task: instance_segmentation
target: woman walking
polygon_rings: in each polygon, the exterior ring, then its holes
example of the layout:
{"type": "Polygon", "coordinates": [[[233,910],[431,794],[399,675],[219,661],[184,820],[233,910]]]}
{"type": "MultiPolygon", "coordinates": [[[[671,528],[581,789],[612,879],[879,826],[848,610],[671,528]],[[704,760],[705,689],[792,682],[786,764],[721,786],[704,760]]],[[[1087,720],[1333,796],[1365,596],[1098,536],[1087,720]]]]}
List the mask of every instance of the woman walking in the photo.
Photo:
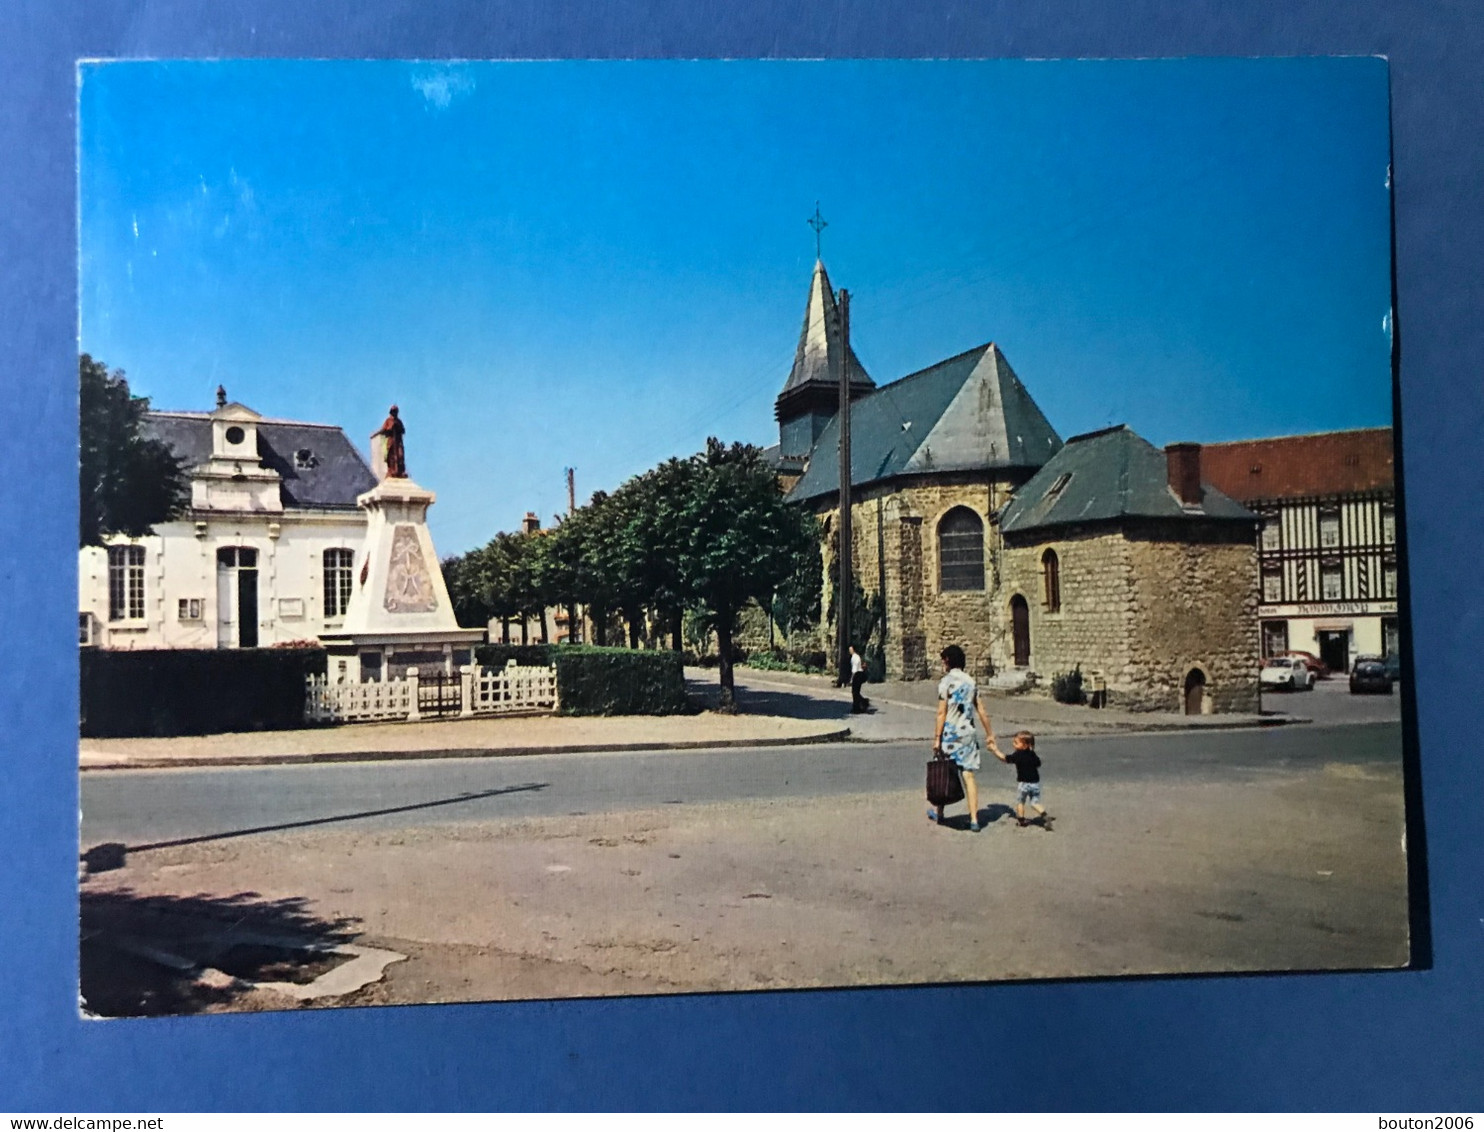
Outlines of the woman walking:
{"type": "MultiPolygon", "coordinates": [[[[964,670],[966,659],[961,646],[950,645],[942,650],[941,657],[945,674],[939,684],[937,718],[934,736],[934,754],[941,752],[953,760],[959,769],[969,810],[971,832],[980,832],[975,775],[981,764],[981,745],[973,723],[976,715],[984,731],[986,742],[993,744],[994,736],[990,722],[978,700],[976,683],[964,670]]],[[[942,809],[930,806],[927,814],[931,820],[942,821],[942,809]]]]}

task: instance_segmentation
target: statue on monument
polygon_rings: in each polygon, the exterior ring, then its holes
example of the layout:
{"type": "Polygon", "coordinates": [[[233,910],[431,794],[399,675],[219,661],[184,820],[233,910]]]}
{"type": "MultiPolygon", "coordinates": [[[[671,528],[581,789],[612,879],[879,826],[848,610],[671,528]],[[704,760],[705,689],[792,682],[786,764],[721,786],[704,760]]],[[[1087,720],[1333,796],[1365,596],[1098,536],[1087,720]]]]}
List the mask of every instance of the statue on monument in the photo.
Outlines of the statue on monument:
{"type": "Polygon", "coordinates": [[[407,478],[404,442],[405,427],[399,416],[398,406],[391,405],[388,417],[380,429],[371,434],[371,439],[378,442],[373,446],[373,471],[379,480],[390,478],[407,478]]]}

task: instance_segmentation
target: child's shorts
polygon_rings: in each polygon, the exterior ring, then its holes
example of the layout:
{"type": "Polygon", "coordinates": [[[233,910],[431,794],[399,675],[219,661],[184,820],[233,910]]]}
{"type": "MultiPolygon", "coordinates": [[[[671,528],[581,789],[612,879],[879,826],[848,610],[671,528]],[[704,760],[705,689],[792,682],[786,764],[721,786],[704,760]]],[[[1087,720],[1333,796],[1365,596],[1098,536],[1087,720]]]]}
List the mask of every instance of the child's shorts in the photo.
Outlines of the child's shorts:
{"type": "Polygon", "coordinates": [[[1041,797],[1041,784],[1037,782],[1020,782],[1018,786],[1018,804],[1024,804],[1028,802],[1039,805],[1041,797]]]}

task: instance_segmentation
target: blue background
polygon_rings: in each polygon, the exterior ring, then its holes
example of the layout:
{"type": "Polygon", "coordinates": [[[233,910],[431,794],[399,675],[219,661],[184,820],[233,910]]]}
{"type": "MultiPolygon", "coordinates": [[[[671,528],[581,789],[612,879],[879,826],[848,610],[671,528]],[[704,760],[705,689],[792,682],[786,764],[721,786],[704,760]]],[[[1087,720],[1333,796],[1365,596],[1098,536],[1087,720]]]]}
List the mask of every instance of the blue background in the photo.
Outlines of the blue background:
{"type": "Polygon", "coordinates": [[[504,3],[282,2],[57,4],[29,0],[0,7],[0,385],[4,398],[0,635],[7,652],[0,702],[6,733],[0,767],[0,1110],[469,1109],[563,1107],[895,1107],[1447,1110],[1484,1107],[1484,859],[1478,658],[1483,614],[1475,566],[1484,550],[1483,369],[1480,269],[1484,262],[1482,23],[1475,3],[1162,0],[1103,5],[1023,0],[979,4],[900,0],[858,6],[745,3],[504,3]],[[76,1017],[75,463],[75,58],[82,56],[624,57],[629,56],[1114,56],[1387,53],[1392,62],[1401,431],[1415,699],[1408,698],[1424,803],[1408,830],[1416,862],[1426,838],[1431,969],[1358,975],[1206,978],[537,1003],[86,1023],[76,1017]]]}

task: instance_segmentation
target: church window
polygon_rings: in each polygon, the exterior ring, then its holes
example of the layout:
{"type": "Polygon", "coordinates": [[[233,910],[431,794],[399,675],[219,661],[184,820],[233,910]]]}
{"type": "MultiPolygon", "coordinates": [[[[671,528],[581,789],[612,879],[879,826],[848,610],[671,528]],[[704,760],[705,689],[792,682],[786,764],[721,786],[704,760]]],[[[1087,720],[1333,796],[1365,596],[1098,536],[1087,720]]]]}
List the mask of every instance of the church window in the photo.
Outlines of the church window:
{"type": "Polygon", "coordinates": [[[143,618],[145,614],[144,607],[144,547],[132,546],[113,546],[108,549],[109,573],[109,617],[111,621],[143,618]]]}
{"type": "Polygon", "coordinates": [[[326,618],[336,618],[344,616],[352,590],[353,551],[341,548],[332,548],[323,552],[324,614],[326,618]]]}
{"type": "Polygon", "coordinates": [[[1059,613],[1061,609],[1061,601],[1059,571],[1059,560],[1055,551],[1047,548],[1042,557],[1043,587],[1043,599],[1045,608],[1048,613],[1059,613]]]}
{"type": "Polygon", "coordinates": [[[982,521],[976,513],[965,507],[957,507],[950,511],[939,524],[938,535],[940,572],[940,589],[944,591],[984,590],[985,574],[982,521]]]}
{"type": "Polygon", "coordinates": [[[1325,601],[1334,601],[1341,600],[1343,589],[1343,573],[1340,564],[1326,564],[1321,566],[1321,599],[1325,601]]]}

